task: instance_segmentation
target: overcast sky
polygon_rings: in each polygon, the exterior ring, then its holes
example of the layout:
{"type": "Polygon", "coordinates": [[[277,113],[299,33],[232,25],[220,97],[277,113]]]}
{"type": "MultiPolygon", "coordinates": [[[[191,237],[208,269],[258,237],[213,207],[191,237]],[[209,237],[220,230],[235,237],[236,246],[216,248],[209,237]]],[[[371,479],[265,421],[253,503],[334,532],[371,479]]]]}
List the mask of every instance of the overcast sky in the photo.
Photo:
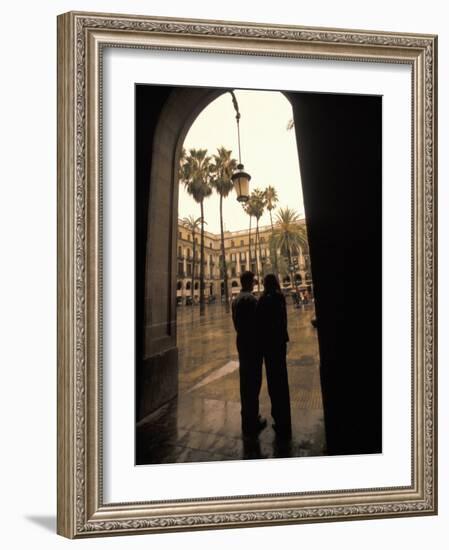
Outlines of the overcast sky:
{"type": "MultiPolygon", "coordinates": [[[[246,171],[251,174],[250,191],[255,188],[265,189],[269,184],[276,188],[279,197],[278,208],[288,206],[294,209],[302,216],[304,212],[295,131],[287,129],[287,124],[293,117],[290,103],[282,93],[275,92],[235,90],[241,114],[240,126],[241,136],[242,160],[246,171]]],[[[192,148],[206,148],[211,156],[221,146],[233,150],[233,155],[238,161],[238,147],[235,114],[230,93],[225,93],[209,104],[200,114],[192,125],[185,139],[184,146],[187,151],[192,148]]],[[[223,213],[225,230],[235,231],[248,228],[249,219],[236,199],[235,190],[223,202],[223,213]]],[[[205,210],[206,230],[215,233],[220,233],[219,197],[215,192],[204,202],[205,210]]],[[[182,183],[180,184],[179,201],[179,217],[184,217],[189,215],[200,216],[200,207],[186,192],[182,183]]],[[[269,225],[269,215],[266,211],[260,221],[260,225],[269,225]]]]}

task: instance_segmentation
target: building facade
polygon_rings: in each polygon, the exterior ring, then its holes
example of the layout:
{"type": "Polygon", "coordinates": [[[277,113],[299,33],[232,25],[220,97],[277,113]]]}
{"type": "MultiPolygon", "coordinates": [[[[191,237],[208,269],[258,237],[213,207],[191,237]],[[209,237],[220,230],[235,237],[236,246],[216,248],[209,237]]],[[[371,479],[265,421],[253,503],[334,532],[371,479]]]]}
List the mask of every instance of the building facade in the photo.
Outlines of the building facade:
{"type": "MultiPolygon", "coordinates": [[[[261,226],[259,230],[260,246],[255,246],[256,235],[254,228],[249,236],[249,230],[229,231],[224,231],[225,252],[230,298],[240,291],[240,276],[244,271],[249,270],[255,273],[257,281],[255,288],[256,293],[263,290],[263,274],[275,271],[273,260],[269,247],[271,232],[271,226],[261,226]]],[[[177,305],[189,305],[193,302],[198,302],[200,293],[200,246],[201,236],[198,230],[194,237],[182,220],[178,220],[177,259],[177,305]],[[195,247],[195,259],[193,257],[195,247]]],[[[206,302],[220,301],[224,299],[224,285],[222,269],[221,239],[220,235],[204,231],[204,264],[205,294],[206,302]]],[[[285,292],[311,292],[311,278],[309,256],[300,249],[292,253],[291,262],[282,257],[278,249],[278,266],[281,286],[285,292]]],[[[302,219],[298,222],[304,226],[306,220],[302,219]]]]}

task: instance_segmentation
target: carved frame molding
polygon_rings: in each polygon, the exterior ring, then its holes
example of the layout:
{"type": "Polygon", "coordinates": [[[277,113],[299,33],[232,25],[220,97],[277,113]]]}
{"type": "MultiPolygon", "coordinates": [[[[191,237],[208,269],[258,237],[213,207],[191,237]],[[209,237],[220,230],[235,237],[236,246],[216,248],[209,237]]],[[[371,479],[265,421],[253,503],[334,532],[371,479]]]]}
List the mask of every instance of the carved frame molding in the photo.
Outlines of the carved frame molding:
{"type": "Polygon", "coordinates": [[[436,362],[436,180],[437,36],[257,24],[70,12],[58,17],[58,533],[71,538],[112,534],[124,534],[205,528],[237,527],[351,519],[361,519],[431,514],[437,513],[436,362]],[[405,63],[412,66],[413,249],[412,254],[413,299],[412,376],[412,485],[405,487],[274,495],[255,495],[157,502],[104,504],[102,497],[102,304],[101,241],[102,237],[101,142],[102,49],[106,47],[149,48],[224,54],[283,56],[361,62],[405,63]]]}

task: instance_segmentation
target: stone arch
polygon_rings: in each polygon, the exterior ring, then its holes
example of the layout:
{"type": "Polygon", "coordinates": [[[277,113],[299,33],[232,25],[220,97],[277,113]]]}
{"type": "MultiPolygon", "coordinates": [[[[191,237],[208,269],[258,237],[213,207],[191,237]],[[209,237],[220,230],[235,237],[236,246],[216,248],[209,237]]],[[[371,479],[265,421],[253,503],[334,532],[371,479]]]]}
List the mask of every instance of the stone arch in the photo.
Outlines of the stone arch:
{"type": "Polygon", "coordinates": [[[178,394],[178,355],[176,343],[176,299],[177,269],[177,224],[178,190],[177,168],[184,139],[194,120],[209,103],[227,91],[223,89],[158,87],[141,86],[135,99],[141,107],[141,113],[148,118],[137,122],[136,132],[141,136],[140,162],[144,166],[141,177],[136,176],[137,184],[143,186],[139,196],[145,201],[146,237],[141,245],[144,249],[142,262],[143,266],[141,277],[136,284],[143,304],[141,316],[143,327],[137,332],[136,345],[138,352],[136,372],[138,392],[136,398],[136,418],[142,418],[178,394]],[[159,107],[153,106],[156,101],[159,107]]]}
{"type": "MultiPolygon", "coordinates": [[[[185,137],[196,118],[213,100],[231,90],[225,89],[141,86],[136,97],[140,105],[144,104],[143,113],[148,112],[146,120],[142,120],[140,128],[142,139],[148,146],[141,158],[142,163],[150,163],[149,173],[139,184],[145,187],[146,215],[146,233],[143,278],[141,295],[143,303],[142,330],[138,331],[136,348],[138,349],[137,376],[139,390],[137,395],[136,412],[137,419],[144,417],[178,394],[178,354],[176,336],[177,295],[173,290],[177,287],[178,183],[178,172],[179,160],[185,137]],[[152,106],[156,98],[160,107],[152,106]]],[[[191,296],[195,296],[196,284],[194,289],[190,288],[191,296]]],[[[283,94],[291,102],[288,93],[283,94]]],[[[220,294],[224,291],[221,283],[220,294]]]]}

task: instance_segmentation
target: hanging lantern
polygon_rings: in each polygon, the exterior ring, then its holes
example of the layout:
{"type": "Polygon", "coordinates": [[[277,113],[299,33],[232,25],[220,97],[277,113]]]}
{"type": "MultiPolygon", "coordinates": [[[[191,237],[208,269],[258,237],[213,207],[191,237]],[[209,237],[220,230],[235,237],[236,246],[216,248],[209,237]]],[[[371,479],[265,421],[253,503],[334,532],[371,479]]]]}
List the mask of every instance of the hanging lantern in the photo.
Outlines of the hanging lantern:
{"type": "Polygon", "coordinates": [[[237,196],[237,201],[244,203],[249,200],[249,184],[251,177],[248,173],[244,171],[244,167],[241,161],[240,124],[241,113],[240,115],[237,99],[233,90],[230,91],[230,92],[236,113],[236,119],[238,143],[239,159],[239,163],[236,170],[231,177],[237,196]]]}
{"type": "Polygon", "coordinates": [[[242,169],[244,168],[243,164],[238,164],[236,170],[231,177],[237,196],[237,200],[240,202],[247,202],[249,199],[249,183],[252,177],[242,169]]]}

